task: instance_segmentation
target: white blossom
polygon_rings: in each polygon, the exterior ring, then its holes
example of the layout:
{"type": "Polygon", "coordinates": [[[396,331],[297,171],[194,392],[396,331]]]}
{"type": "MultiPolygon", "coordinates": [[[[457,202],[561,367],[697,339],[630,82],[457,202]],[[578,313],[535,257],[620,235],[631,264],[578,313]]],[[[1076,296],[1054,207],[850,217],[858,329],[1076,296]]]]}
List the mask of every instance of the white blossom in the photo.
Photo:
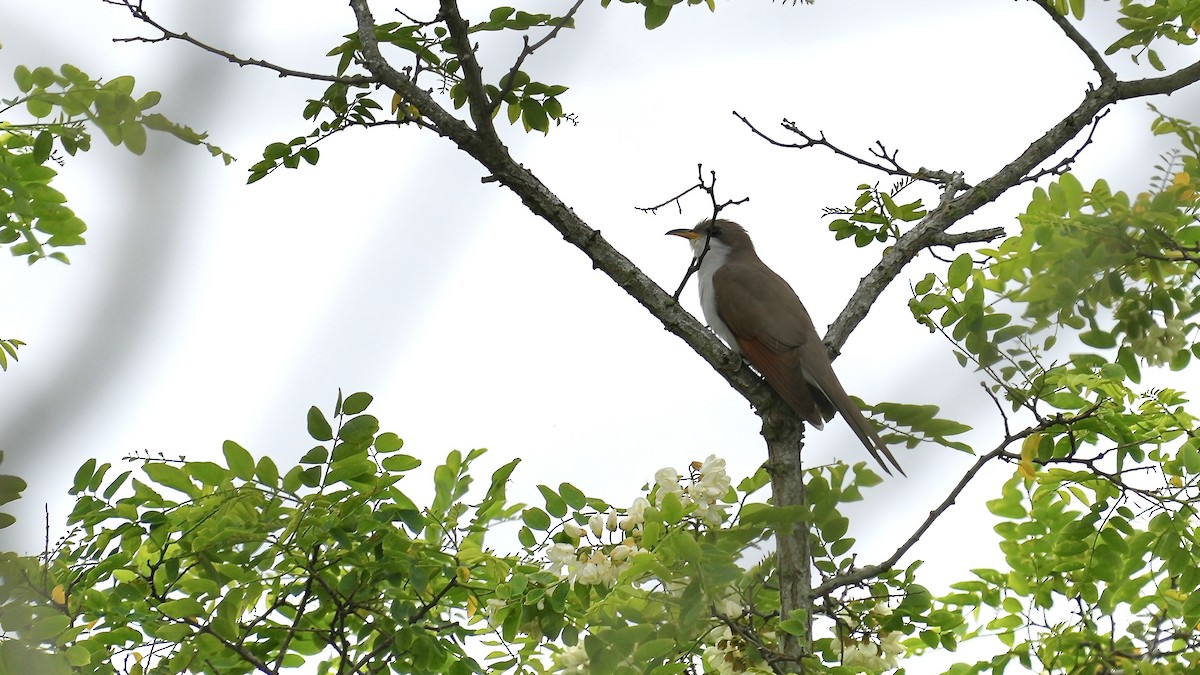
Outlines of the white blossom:
{"type": "Polygon", "coordinates": [[[601,537],[604,531],[604,519],[602,515],[598,514],[595,514],[589,518],[589,526],[592,532],[597,538],[601,537]]]}
{"type": "Polygon", "coordinates": [[[561,673],[565,675],[589,675],[589,663],[587,655],[582,643],[570,647],[566,647],[552,656],[553,668],[550,672],[561,673]]]}
{"type": "Polygon", "coordinates": [[[499,599],[492,598],[487,601],[484,608],[484,615],[489,628],[494,630],[500,627],[500,622],[496,614],[507,605],[499,599]]]}
{"type": "Polygon", "coordinates": [[[650,504],[644,497],[637,497],[629,508],[626,513],[626,517],[619,522],[620,529],[628,533],[644,522],[644,511],[650,504]]]}
{"type": "Polygon", "coordinates": [[[723,627],[709,636],[710,643],[703,653],[703,660],[708,668],[706,672],[717,673],[721,675],[770,675],[774,672],[763,663],[754,661],[748,652],[743,651],[744,643],[740,638],[735,638],[728,627],[723,627]]]}

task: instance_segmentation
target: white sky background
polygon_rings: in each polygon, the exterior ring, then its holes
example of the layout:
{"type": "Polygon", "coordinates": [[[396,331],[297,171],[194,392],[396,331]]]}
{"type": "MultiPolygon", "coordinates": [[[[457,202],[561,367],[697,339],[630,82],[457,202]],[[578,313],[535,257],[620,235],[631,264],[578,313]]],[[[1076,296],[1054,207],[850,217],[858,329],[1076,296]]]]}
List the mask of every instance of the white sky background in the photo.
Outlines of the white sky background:
{"type": "MultiPolygon", "coordinates": [[[[310,404],[329,411],[338,389],[374,393],[373,414],[431,469],[452,449],[491,448],[476,470],[477,482],[513,457],[523,457],[509,494],[536,503],[534,484],[568,482],[619,505],[629,502],[657,468],[720,454],[737,482],[765,459],[757,416],[718,375],[508,192],[479,182],[484,171],[447,142],[416,129],[353,131],[321,143],[321,163],[244,186],[246,172],[268,142],[289,140],[312,129],[299,112],[324,86],[237,67],[184,44],[111,43],[112,38],[154,33],[100,0],[62,0],[52,3],[9,3],[0,33],[4,97],[15,92],[8,75],[15,65],[77,65],[96,78],[135,74],[139,91],[162,90],[161,113],[201,130],[241,161],[228,168],[198,149],[155,134],[143,159],[95,138],[95,151],[68,161],[57,184],[89,227],[87,246],[71,251],[72,266],[0,259],[4,336],[22,339],[21,361],[0,376],[0,468],[30,481],[5,548],[41,550],[46,503],[56,534],[72,504],[66,493],[76,467],[90,456],[113,462],[142,449],[190,459],[218,458],[225,438],[288,467],[312,445],[303,421],[310,404]]],[[[774,148],[752,135],[729,112],[736,109],[774,135],[784,116],[856,153],[881,139],[906,166],[961,170],[975,183],[1003,165],[1076,105],[1092,75],[1086,60],[1035,5],[1004,0],[903,3],[822,0],[811,6],[744,1],[719,3],[718,12],[679,6],[663,29],[645,32],[639,7],[588,3],[569,30],[526,63],[535,80],[572,86],[560,100],[580,125],[553,128],[548,138],[502,127],[513,155],[666,289],[677,287],[691,251],[665,230],[690,226],[710,211],[701,197],[652,217],[633,208],[663,201],[695,181],[697,162],[718,173],[720,197],[752,199],[725,214],[749,227],[762,257],[794,285],[821,329],[832,321],[879,253],[832,241],[820,208],[853,202],[858,182],[892,181],[816,148],[801,152],[774,148]]],[[[883,297],[851,338],[836,366],[848,391],[869,401],[932,403],[979,430],[970,438],[986,451],[999,439],[999,421],[975,374],[958,368],[948,345],[911,321],[906,283],[938,267],[926,253],[883,297]]],[[[146,4],[154,18],[218,47],[301,70],[331,72],[336,61],[323,57],[354,25],[345,2],[223,2],[146,4]]],[[[973,460],[953,450],[926,447],[895,452],[911,477],[887,481],[851,510],[865,563],[884,557],[904,540],[973,460]]],[[[983,502],[1011,470],[988,472],[909,557],[925,559],[925,583],[936,590],[998,560],[983,502]]],[[[1129,192],[1142,191],[1163,144],[1148,140],[1149,111],[1136,100],[1116,107],[1076,170],[1086,184],[1100,175],[1129,192]]],[[[809,436],[807,463],[867,458],[842,421],[809,436]]],[[[1026,185],[957,228],[1008,227],[1029,196],[1026,185]]],[[[1083,30],[1102,48],[1112,41],[1108,4],[1092,3],[1083,30]]],[[[507,68],[519,42],[485,42],[481,60],[493,77],[507,68]]],[[[1157,102],[1169,113],[1188,117],[1197,103],[1195,95],[1157,102]]],[[[405,487],[418,504],[432,491],[425,474],[405,487]]],[[[1125,77],[1140,73],[1120,54],[1110,61],[1125,77]]],[[[376,19],[391,20],[389,3],[375,2],[376,19]]],[[[686,306],[699,313],[694,284],[685,291],[686,306]]],[[[1189,54],[1166,55],[1168,66],[1182,65],[1189,54]]]]}

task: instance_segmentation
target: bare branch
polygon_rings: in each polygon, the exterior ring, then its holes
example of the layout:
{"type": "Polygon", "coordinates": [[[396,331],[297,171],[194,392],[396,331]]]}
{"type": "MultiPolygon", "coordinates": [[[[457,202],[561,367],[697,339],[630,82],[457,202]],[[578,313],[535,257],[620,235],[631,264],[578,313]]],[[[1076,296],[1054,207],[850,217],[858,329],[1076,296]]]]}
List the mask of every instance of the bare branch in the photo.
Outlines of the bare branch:
{"type": "Polygon", "coordinates": [[[1106,63],[1099,52],[1069,21],[1066,17],[1062,15],[1046,0],[1034,0],[1035,3],[1048,13],[1053,21],[1074,44],[1085,54],[1100,77],[1102,82],[1116,81],[1116,75],[1106,63]]]}
{"type": "Polygon", "coordinates": [[[137,42],[152,43],[173,40],[181,40],[209,53],[219,56],[236,65],[257,67],[277,73],[279,77],[295,77],[317,81],[333,82],[354,85],[365,85],[377,81],[372,77],[364,75],[345,76],[329,75],[295,70],[257,59],[239,57],[234,54],[209,45],[185,33],[178,33],[170,30],[150,17],[143,8],[140,1],[130,0],[102,0],[103,3],[124,7],[138,20],[161,32],[161,36],[154,38],[140,37],[114,38],[113,42],[137,42]]]}
{"type": "Polygon", "coordinates": [[[954,234],[941,233],[931,239],[930,246],[940,246],[953,248],[959,245],[971,243],[989,242],[1004,236],[1006,230],[1002,227],[994,227],[986,229],[954,234]]]}
{"type": "Polygon", "coordinates": [[[1092,144],[1095,132],[1101,120],[1109,114],[1109,108],[1096,115],[1092,122],[1087,136],[1083,143],[1075,151],[1052,166],[1023,177],[1020,183],[1035,182],[1046,175],[1061,175],[1069,170],[1085,149],[1092,144]]]}
{"type": "Polygon", "coordinates": [[[816,137],[799,128],[794,121],[783,119],[780,126],[802,138],[802,143],[788,143],[776,140],[755,127],[747,118],[734,110],[732,114],[741,121],[756,135],[775,146],[801,150],[816,146],[826,147],[836,154],[863,166],[894,176],[909,178],[938,185],[944,185],[952,180],[954,173],[940,170],[932,170],[922,167],[915,171],[907,170],[897,162],[898,150],[889,151],[879,140],[867,151],[879,161],[875,161],[843,150],[827,140],[822,131],[816,137]]]}
{"type": "MultiPolygon", "coordinates": [[[[899,546],[893,554],[879,564],[867,566],[827,580],[813,590],[813,597],[822,597],[840,588],[857,584],[890,571],[909,549],[913,547],[945,512],[956,503],[957,498],[988,462],[997,458],[1020,461],[1020,455],[1007,452],[1006,448],[1015,442],[1054,426],[1065,426],[1069,429],[1072,424],[1094,416],[1103,404],[1102,399],[1079,413],[1069,416],[1057,416],[1052,419],[1041,420],[1037,425],[1027,428],[1015,434],[1006,434],[1005,439],[994,449],[981,457],[969,468],[943,501],[932,511],[910,537],[899,546]]],[[[1004,421],[1007,427],[1007,416],[1004,421]]]]}

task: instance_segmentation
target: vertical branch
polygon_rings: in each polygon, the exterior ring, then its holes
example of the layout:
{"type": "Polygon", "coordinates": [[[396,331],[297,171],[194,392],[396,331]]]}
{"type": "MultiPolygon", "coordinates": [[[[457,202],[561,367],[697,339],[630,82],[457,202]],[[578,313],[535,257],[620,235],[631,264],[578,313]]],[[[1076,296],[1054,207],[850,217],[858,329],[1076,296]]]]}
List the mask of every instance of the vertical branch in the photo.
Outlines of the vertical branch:
{"type": "MultiPolygon", "coordinates": [[[[796,636],[780,630],[780,651],[785,660],[783,672],[802,672],[802,659],[811,654],[813,609],[811,552],[809,539],[810,519],[806,517],[776,530],[777,560],[777,573],[780,589],[780,621],[790,618],[793,612],[800,611],[804,617],[805,628],[803,636],[796,636]]],[[[762,432],[767,444],[769,456],[767,466],[771,479],[774,505],[777,509],[788,507],[788,511],[802,511],[807,503],[803,472],[800,459],[803,442],[804,424],[790,409],[780,403],[761,411],[763,422],[762,432]]]]}

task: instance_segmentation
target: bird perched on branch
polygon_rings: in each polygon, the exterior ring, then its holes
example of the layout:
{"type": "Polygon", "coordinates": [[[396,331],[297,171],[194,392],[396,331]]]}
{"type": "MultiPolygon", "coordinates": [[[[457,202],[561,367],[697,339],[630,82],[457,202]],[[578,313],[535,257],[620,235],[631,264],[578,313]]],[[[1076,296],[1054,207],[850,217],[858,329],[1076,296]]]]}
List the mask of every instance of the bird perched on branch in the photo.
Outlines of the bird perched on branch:
{"type": "Polygon", "coordinates": [[[890,476],[892,466],[903,475],[903,470],[872,426],[844,390],[833,369],[826,348],[818,334],[807,311],[790,285],[760,260],[746,231],[734,222],[719,219],[702,221],[694,229],[676,229],[666,233],[688,239],[700,264],[697,273],[703,314],[713,331],[767,380],[768,384],[808,423],[819,429],[837,413],[841,414],[870,454],[890,476]]]}

